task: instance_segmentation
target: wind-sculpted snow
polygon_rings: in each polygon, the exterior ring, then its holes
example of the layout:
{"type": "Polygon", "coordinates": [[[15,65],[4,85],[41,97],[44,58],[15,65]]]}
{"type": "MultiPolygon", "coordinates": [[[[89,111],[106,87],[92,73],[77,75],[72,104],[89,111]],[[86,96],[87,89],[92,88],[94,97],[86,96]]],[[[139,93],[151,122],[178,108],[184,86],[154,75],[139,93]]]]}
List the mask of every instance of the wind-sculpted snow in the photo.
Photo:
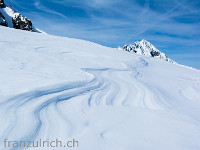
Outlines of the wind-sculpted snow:
{"type": "MultiPolygon", "coordinates": [[[[7,139],[11,141],[22,141],[53,140],[58,139],[64,141],[71,139],[75,139],[79,141],[79,147],[70,149],[85,150],[131,150],[135,149],[142,150],[196,150],[200,149],[200,121],[199,117],[200,99],[199,91],[200,85],[200,74],[199,70],[191,69],[167,62],[157,58],[135,55],[98,45],[90,42],[79,40],[14,30],[0,27],[0,128],[0,143],[2,150],[20,150],[24,148],[12,147],[4,147],[4,140],[7,139]]],[[[61,150],[67,148],[50,148],[46,147],[37,149],[41,150],[45,149],[56,149],[61,150]]],[[[36,148],[28,148],[32,150],[36,148]]]]}

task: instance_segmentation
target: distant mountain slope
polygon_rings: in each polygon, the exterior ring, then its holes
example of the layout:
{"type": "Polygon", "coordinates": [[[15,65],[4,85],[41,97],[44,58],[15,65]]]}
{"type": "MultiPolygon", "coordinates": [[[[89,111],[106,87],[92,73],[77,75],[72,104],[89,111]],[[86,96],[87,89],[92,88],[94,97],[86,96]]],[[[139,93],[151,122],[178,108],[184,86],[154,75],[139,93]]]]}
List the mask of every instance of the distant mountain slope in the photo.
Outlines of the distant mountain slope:
{"type": "Polygon", "coordinates": [[[156,57],[162,59],[163,59],[170,62],[175,63],[175,62],[168,58],[166,54],[165,54],[160,51],[149,42],[145,40],[141,40],[143,41],[138,42],[140,41],[137,41],[130,45],[126,45],[122,48],[119,47],[119,49],[122,49],[126,51],[136,53],[142,55],[150,56],[152,57],[156,57]]]}
{"type": "Polygon", "coordinates": [[[32,20],[30,20],[26,17],[24,16],[20,13],[11,5],[6,1],[4,0],[0,0],[0,25],[5,26],[12,28],[24,30],[36,32],[39,32],[33,25],[31,21],[32,20]]]}

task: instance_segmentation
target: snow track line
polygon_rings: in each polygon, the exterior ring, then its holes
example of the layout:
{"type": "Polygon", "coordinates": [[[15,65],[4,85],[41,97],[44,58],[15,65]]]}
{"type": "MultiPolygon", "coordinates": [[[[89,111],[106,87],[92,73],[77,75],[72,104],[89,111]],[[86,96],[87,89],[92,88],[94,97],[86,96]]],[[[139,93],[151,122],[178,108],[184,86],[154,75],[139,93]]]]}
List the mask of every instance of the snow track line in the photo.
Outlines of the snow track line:
{"type": "Polygon", "coordinates": [[[66,101],[74,97],[85,94],[98,89],[102,86],[102,83],[98,82],[98,81],[94,79],[88,82],[78,82],[72,83],[65,85],[59,86],[55,88],[42,89],[35,91],[28,92],[23,94],[21,94],[9,99],[6,101],[0,104],[0,106],[5,107],[3,108],[7,107],[6,110],[9,114],[13,111],[12,119],[11,117],[12,123],[6,129],[3,135],[5,137],[9,137],[9,134],[14,130],[16,125],[19,118],[19,116],[17,116],[19,110],[23,110],[23,107],[29,103],[33,103],[39,99],[45,99],[45,101],[40,104],[35,108],[33,110],[34,117],[37,123],[34,127],[35,128],[30,130],[33,131],[28,135],[21,139],[22,141],[33,140],[36,138],[39,133],[42,126],[42,121],[40,118],[40,112],[51,105],[51,104],[56,103],[54,104],[64,101],[66,101]],[[49,99],[44,97],[48,97],[55,94],[57,95],[49,99]]]}
{"type": "MultiPolygon", "coordinates": [[[[87,81],[76,82],[68,83],[62,85],[58,85],[53,87],[43,88],[18,95],[11,98],[6,101],[2,102],[0,105],[8,113],[7,117],[11,119],[11,124],[7,126],[3,133],[3,137],[7,138],[11,135],[13,131],[17,129],[17,125],[21,125],[25,122],[21,122],[23,116],[19,114],[21,111],[26,110],[26,106],[33,106],[30,109],[30,116],[33,120],[32,121],[32,125],[27,129],[22,134],[19,141],[32,141],[36,139],[43,134],[45,134],[40,132],[46,130],[45,125],[53,123],[50,120],[52,117],[48,115],[47,110],[48,112],[50,107],[57,112],[57,116],[63,120],[65,120],[69,127],[68,132],[69,136],[73,135],[76,129],[70,130],[75,127],[68,115],[64,114],[61,115],[62,112],[58,110],[57,104],[64,101],[67,101],[74,98],[81,97],[85,95],[89,95],[87,101],[89,107],[93,107],[95,105],[111,105],[129,106],[141,108],[145,108],[155,110],[170,109],[171,107],[157,96],[155,91],[153,91],[146,86],[140,79],[143,75],[138,71],[136,66],[148,67],[148,64],[143,60],[135,65],[137,66],[127,65],[127,68],[118,69],[110,68],[86,68],[81,70],[92,75],[94,79],[87,81]],[[44,117],[45,114],[46,120],[44,117]]],[[[15,150],[15,148],[11,149],[15,150]]]]}
{"type": "MultiPolygon", "coordinates": [[[[87,72],[95,76],[96,79],[100,82],[108,83],[107,84],[107,86],[103,89],[99,91],[96,91],[96,93],[93,93],[89,99],[89,105],[102,105],[100,104],[107,105],[129,105],[134,107],[138,107],[152,109],[172,109],[172,108],[171,104],[167,103],[163,98],[158,98],[158,95],[155,94],[156,90],[156,89],[152,91],[152,90],[147,87],[140,79],[143,75],[139,72],[138,72],[135,66],[131,66],[127,65],[127,69],[100,68],[94,69],[83,69],[87,72]],[[125,90],[128,93],[124,93],[125,90]]],[[[141,66],[146,67],[149,65],[144,61],[146,60],[141,60],[142,62],[137,64],[138,66],[143,65],[141,66]]]]}

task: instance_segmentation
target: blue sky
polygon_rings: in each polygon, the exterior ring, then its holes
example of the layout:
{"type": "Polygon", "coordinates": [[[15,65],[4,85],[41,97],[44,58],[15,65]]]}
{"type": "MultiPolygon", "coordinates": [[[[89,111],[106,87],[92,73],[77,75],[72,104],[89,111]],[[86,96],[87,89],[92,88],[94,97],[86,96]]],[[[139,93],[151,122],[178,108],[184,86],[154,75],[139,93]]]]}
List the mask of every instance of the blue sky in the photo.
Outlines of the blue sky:
{"type": "Polygon", "coordinates": [[[200,69],[200,0],[7,0],[23,14],[32,20],[33,24],[38,28],[46,32],[51,34],[82,39],[87,40],[111,47],[115,47],[122,46],[126,44],[130,44],[138,40],[145,39],[149,41],[159,49],[168,55],[172,59],[179,63],[200,69]]]}

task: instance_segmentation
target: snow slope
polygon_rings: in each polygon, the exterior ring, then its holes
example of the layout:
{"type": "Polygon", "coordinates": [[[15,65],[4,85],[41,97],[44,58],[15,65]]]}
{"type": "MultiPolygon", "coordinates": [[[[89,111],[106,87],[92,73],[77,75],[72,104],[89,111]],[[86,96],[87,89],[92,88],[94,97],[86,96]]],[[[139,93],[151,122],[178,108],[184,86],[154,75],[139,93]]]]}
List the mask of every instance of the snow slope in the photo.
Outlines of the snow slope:
{"type": "MultiPolygon", "coordinates": [[[[60,37],[0,27],[0,142],[1,150],[18,149],[16,148],[5,148],[3,144],[4,139],[13,140],[25,140],[54,139],[66,140],[72,138],[79,140],[79,148],[74,148],[77,150],[200,150],[200,120],[199,116],[200,112],[200,71],[180,66],[154,57],[135,55],[82,40],[60,37]]],[[[53,148],[61,150],[67,148],[53,148]]],[[[32,150],[36,148],[28,148],[32,150]]]]}

